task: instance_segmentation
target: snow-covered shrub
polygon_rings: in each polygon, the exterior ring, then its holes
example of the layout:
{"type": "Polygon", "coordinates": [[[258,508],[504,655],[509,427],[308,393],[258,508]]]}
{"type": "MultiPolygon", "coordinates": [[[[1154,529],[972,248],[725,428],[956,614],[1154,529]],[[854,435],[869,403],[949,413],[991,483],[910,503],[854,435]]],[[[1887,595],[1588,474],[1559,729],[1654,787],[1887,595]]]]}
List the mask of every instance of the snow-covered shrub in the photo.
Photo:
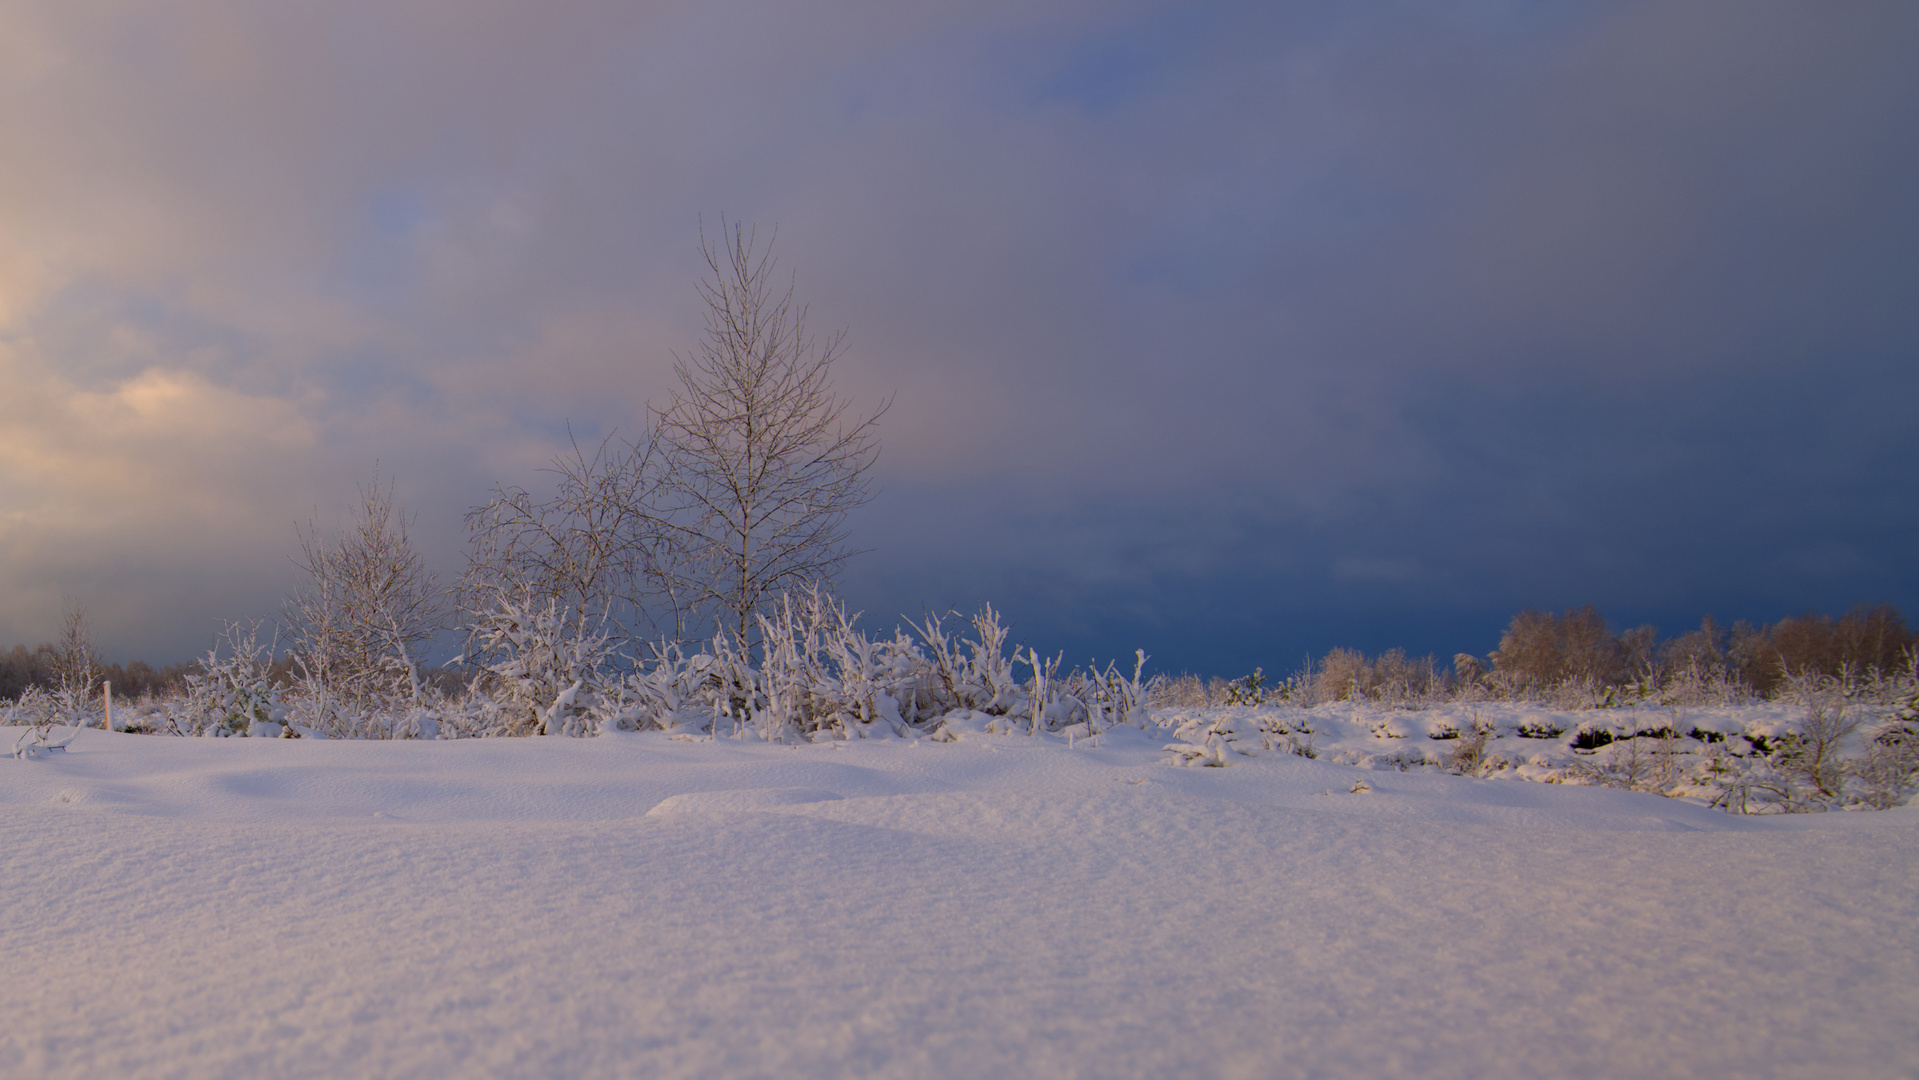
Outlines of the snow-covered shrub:
{"type": "Polygon", "coordinates": [[[483,685],[470,688],[471,707],[484,731],[507,735],[582,735],[596,732],[606,710],[608,691],[618,701],[617,646],[588,612],[564,608],[552,597],[543,601],[497,592],[488,608],[476,614],[470,628],[476,657],[489,674],[483,685]]]}
{"type": "Polygon", "coordinates": [[[74,740],[81,726],[73,722],[72,709],[61,702],[57,694],[30,685],[13,705],[7,707],[0,714],[9,725],[19,725],[25,728],[15,739],[11,752],[16,759],[30,759],[47,753],[64,751],[74,740]],[[54,736],[53,727],[68,723],[72,729],[65,737],[54,736]]]}
{"type": "Polygon", "coordinates": [[[1149,726],[1141,675],[1145,654],[1139,653],[1131,676],[1116,667],[1062,671],[1063,657],[1044,658],[1034,650],[1006,650],[1007,631],[990,605],[971,619],[972,637],[954,635],[938,615],[912,626],[918,639],[898,629],[889,637],[869,637],[840,603],[816,590],[784,597],[773,615],[760,618],[761,654],[757,662],[729,635],[716,636],[705,675],[716,723],[741,734],[782,741],[925,733],[942,740],[959,735],[944,729],[949,717],[962,726],[977,715],[1032,733],[1080,728],[1094,736],[1116,724],[1149,726]],[[1027,668],[1028,678],[1018,678],[1017,668],[1027,668]]]}
{"type": "Polygon", "coordinates": [[[186,695],[172,721],[175,728],[185,734],[220,736],[249,735],[271,737],[296,735],[296,731],[287,725],[288,713],[272,674],[273,645],[259,641],[259,623],[226,623],[222,636],[199,662],[199,670],[186,675],[186,695]]]}
{"type": "Polygon", "coordinates": [[[1660,794],[1671,794],[1684,777],[1685,762],[1680,756],[1678,738],[1670,729],[1662,729],[1657,733],[1633,733],[1619,739],[1610,740],[1604,749],[1577,763],[1569,770],[1569,779],[1592,784],[1660,794]]]}
{"type": "Polygon", "coordinates": [[[145,695],[139,700],[128,702],[116,696],[112,715],[113,729],[123,733],[152,735],[165,734],[176,730],[173,719],[173,700],[145,695]]]}
{"type": "Polygon", "coordinates": [[[1268,696],[1263,669],[1256,667],[1253,673],[1231,681],[1227,684],[1225,705],[1257,705],[1266,703],[1268,696]]]}
{"type": "Polygon", "coordinates": [[[825,732],[841,738],[881,727],[893,734],[905,734],[908,724],[928,718],[919,715],[924,699],[921,683],[930,665],[915,643],[901,633],[875,642],[859,630],[843,606],[815,588],[797,596],[784,594],[771,617],[760,615],[761,657],[757,672],[752,672],[743,650],[723,635],[715,641],[715,653],[737,683],[755,682],[752,692],[740,694],[737,706],[729,699],[727,714],[763,738],[776,741],[813,738],[825,732]]]}
{"type": "Polygon", "coordinates": [[[1899,705],[1891,716],[1868,731],[1864,756],[1852,764],[1851,769],[1858,782],[1860,803],[1873,809],[1884,809],[1903,804],[1919,786],[1919,694],[1899,705]]]}
{"type": "Polygon", "coordinates": [[[1488,746],[1496,730],[1493,724],[1480,720],[1476,714],[1468,728],[1457,731],[1441,760],[1444,768],[1460,775],[1482,775],[1491,763],[1488,746]]]}
{"type": "Polygon", "coordinates": [[[1720,706],[1744,704],[1754,700],[1752,689],[1740,680],[1735,671],[1723,663],[1703,663],[1694,659],[1683,665],[1649,669],[1629,690],[1629,697],[1649,703],[1676,706],[1720,706]]]}
{"type": "Polygon", "coordinates": [[[678,643],[662,642],[652,648],[652,658],[624,677],[612,691],[617,713],[613,727],[626,730],[658,730],[687,733],[712,731],[716,716],[714,705],[722,695],[716,690],[727,683],[718,658],[705,652],[687,655],[678,643]]]}
{"type": "Polygon", "coordinates": [[[1239,716],[1228,714],[1206,720],[1187,723],[1176,730],[1173,739],[1163,747],[1171,764],[1190,766],[1223,767],[1231,763],[1233,758],[1247,752],[1238,745],[1243,736],[1238,727],[1239,716]]]}
{"type": "Polygon", "coordinates": [[[59,707],[50,693],[39,686],[29,685],[21,693],[16,701],[0,710],[0,719],[9,725],[42,725],[54,722],[59,713],[59,707]]]}
{"type": "Polygon", "coordinates": [[[1783,736],[1779,747],[1771,756],[1774,764],[1819,799],[1828,801],[1842,799],[1846,772],[1841,757],[1843,745],[1860,725],[1861,717],[1848,714],[1844,698],[1836,694],[1815,696],[1807,703],[1807,716],[1798,730],[1783,736]]]}
{"type": "Polygon", "coordinates": [[[1163,709],[1213,707],[1231,704],[1238,680],[1229,680],[1216,676],[1206,680],[1192,673],[1173,675],[1161,673],[1152,676],[1145,685],[1144,691],[1146,703],[1150,708],[1163,709]]]}
{"type": "Polygon", "coordinates": [[[1004,653],[1008,630],[1000,624],[1000,615],[988,604],[970,620],[975,636],[970,640],[948,635],[939,616],[929,614],[924,622],[913,626],[930,652],[931,693],[941,714],[976,710],[990,716],[1009,715],[1019,710],[1030,714],[1030,702],[1024,696],[1014,670],[1019,650],[1010,658],[1004,653]]]}
{"type": "Polygon", "coordinates": [[[1200,711],[1170,718],[1170,741],[1163,746],[1173,764],[1219,767],[1231,764],[1238,758],[1270,753],[1312,758],[1320,756],[1312,744],[1321,731],[1308,710],[1284,707],[1232,708],[1200,711]]]}
{"type": "Polygon", "coordinates": [[[1062,691],[1077,699],[1085,709],[1086,719],[1094,733],[1115,726],[1146,728],[1153,726],[1145,702],[1145,692],[1141,677],[1147,657],[1144,650],[1136,650],[1134,668],[1130,676],[1124,674],[1115,662],[1102,669],[1075,670],[1069,677],[1062,691]]]}

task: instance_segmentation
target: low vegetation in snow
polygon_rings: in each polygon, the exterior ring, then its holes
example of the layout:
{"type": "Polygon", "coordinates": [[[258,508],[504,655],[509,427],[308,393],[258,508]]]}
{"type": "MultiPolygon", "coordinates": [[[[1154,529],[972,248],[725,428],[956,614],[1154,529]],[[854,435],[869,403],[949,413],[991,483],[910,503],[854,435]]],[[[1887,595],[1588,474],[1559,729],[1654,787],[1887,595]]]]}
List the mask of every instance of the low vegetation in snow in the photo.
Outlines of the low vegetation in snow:
{"type": "MultiPolygon", "coordinates": [[[[762,615],[752,648],[722,632],[697,651],[664,640],[631,655],[632,644],[605,635],[556,604],[502,602],[475,622],[473,659],[463,683],[423,678],[412,664],[390,664],[387,681],[361,679],[351,691],[309,678],[289,678],[256,626],[234,626],[187,678],[184,692],[116,704],[110,723],[122,731],[198,736],[431,739],[655,731],[682,738],[759,740],[793,744],[881,737],[937,741],[1046,733],[1096,742],[1117,725],[1142,731],[1162,742],[1171,765],[1225,767],[1251,756],[1294,755],[1367,770],[1440,771],[1469,776],[1623,788],[1691,800],[1739,814],[1885,808],[1903,804],[1919,786],[1919,687],[1908,652],[1904,669],[1856,671],[1840,653],[1830,674],[1808,663],[1757,689],[1724,652],[1678,666],[1650,663],[1632,678],[1598,668],[1589,659],[1625,652],[1621,639],[1572,635],[1588,662],[1552,655],[1526,632],[1585,623],[1585,614],[1518,619],[1488,664],[1465,656],[1445,675],[1395,652],[1373,659],[1344,649],[1272,686],[1260,673],[1233,681],[1143,676],[1144,653],[1128,667],[1064,668],[1062,658],[1008,644],[1008,630],[990,606],[961,623],[936,617],[874,636],[831,597],[816,591],[785,597],[771,615],[762,615]]],[[[103,706],[30,688],[0,716],[23,727],[16,754],[55,750],[51,725],[106,723],[103,706]]]]}

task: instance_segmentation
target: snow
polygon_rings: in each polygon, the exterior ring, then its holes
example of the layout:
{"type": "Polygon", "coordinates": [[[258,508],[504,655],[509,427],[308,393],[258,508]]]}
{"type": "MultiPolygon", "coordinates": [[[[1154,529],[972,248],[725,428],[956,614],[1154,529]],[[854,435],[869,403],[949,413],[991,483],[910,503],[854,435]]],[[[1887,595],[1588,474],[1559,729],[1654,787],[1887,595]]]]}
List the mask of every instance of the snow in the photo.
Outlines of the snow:
{"type": "Polygon", "coordinates": [[[1919,1076],[1919,810],[1738,818],[1682,801],[1611,789],[1361,769],[1277,753],[1239,759],[1227,768],[1174,768],[1157,737],[1122,728],[1096,739],[993,734],[982,724],[948,744],[890,739],[795,746],[637,734],[593,738],[375,742],[164,738],[87,730],[65,751],[0,765],[0,1074],[9,1077],[647,1076],[1804,1077],[1919,1076]]]}

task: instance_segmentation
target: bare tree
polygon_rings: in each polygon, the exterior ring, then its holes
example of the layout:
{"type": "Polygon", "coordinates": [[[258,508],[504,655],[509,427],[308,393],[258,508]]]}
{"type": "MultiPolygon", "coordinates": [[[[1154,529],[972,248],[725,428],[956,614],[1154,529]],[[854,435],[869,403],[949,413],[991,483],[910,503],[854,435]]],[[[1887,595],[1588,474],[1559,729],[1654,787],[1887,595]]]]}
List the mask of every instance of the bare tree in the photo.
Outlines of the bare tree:
{"type": "Polygon", "coordinates": [[[87,707],[102,676],[102,669],[92,640],[84,605],[69,599],[63,615],[61,634],[52,651],[52,672],[55,682],[55,691],[62,709],[71,714],[76,714],[87,707]]]}
{"type": "Polygon", "coordinates": [[[669,494],[673,497],[688,599],[744,643],[753,630],[754,614],[774,593],[830,580],[848,557],[845,517],[872,496],[866,475],[878,452],[875,425],[886,406],[867,416],[849,416],[849,402],[835,396],[830,385],[831,366],[841,353],[843,333],[820,340],[808,335],[805,306],[796,305],[792,286],[775,293],[772,243],[760,250],[754,234],[722,220],[718,244],[701,235],[701,249],[712,275],[698,286],[706,311],[706,337],[690,356],[674,355],[678,385],[653,419],[669,494]]]}
{"type": "Polygon", "coordinates": [[[582,630],[611,628],[630,633],[644,621],[652,630],[681,636],[684,620],[677,574],[679,532],[664,518],[666,478],[651,437],[624,444],[610,434],[589,454],[574,440],[569,453],[556,457],[548,470],[559,481],[553,494],[543,500],[518,487],[496,487],[489,501],[466,515],[471,541],[469,564],[461,586],[463,604],[470,613],[493,608],[503,597],[521,605],[553,603],[571,614],[582,630]]]}
{"type": "Polygon", "coordinates": [[[1832,686],[1817,686],[1805,693],[1807,716],[1800,728],[1786,737],[1780,750],[1775,756],[1788,775],[1799,779],[1823,798],[1835,799],[1841,796],[1846,767],[1840,756],[1841,745],[1861,726],[1862,717],[1847,714],[1844,692],[1832,686]]]}
{"type": "Polygon", "coordinates": [[[293,660],[318,700],[319,718],[326,721],[330,705],[371,703],[404,694],[417,700],[423,695],[418,665],[419,647],[446,625],[446,595],[408,540],[405,515],[395,512],[391,484],[382,489],[377,476],[359,490],[360,502],[350,531],[332,541],[323,540],[316,522],[299,531],[300,553],[295,560],[308,579],[288,603],[286,612],[293,631],[293,660]]]}

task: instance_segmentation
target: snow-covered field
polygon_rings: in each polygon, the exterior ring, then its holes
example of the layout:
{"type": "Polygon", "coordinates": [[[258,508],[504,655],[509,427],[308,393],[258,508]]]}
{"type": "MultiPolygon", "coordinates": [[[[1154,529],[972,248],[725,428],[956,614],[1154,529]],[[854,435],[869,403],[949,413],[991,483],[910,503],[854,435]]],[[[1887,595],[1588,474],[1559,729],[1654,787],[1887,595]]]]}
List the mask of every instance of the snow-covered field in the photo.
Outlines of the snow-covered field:
{"type": "Polygon", "coordinates": [[[96,1077],[592,1076],[1919,1077],[1919,809],[1744,818],[1633,791],[1359,768],[1266,752],[1222,768],[1169,768],[1164,737],[1119,727],[1099,739],[969,733],[949,744],[892,739],[790,746],[645,734],[426,742],[163,738],[87,730],[63,753],[0,763],[0,1075],[96,1077]]]}

